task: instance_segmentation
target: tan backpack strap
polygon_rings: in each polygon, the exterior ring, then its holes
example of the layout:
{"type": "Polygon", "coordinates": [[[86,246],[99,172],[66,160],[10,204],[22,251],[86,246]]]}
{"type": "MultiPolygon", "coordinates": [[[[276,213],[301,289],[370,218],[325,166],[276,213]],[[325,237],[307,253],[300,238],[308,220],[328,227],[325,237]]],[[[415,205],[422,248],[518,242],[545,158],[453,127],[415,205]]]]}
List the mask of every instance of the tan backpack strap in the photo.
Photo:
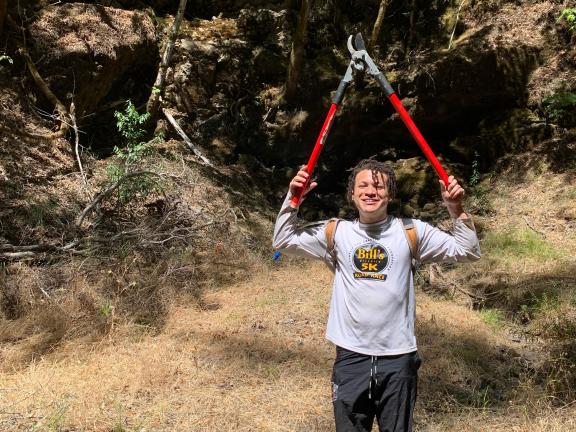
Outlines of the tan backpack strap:
{"type": "Polygon", "coordinates": [[[339,219],[333,218],[328,221],[325,226],[325,231],[327,243],[327,248],[328,252],[332,257],[335,263],[336,262],[335,239],[334,241],[335,232],[339,219]]]}
{"type": "Polygon", "coordinates": [[[334,249],[334,237],[336,226],[338,222],[338,219],[331,219],[326,223],[325,228],[325,230],[327,242],[328,249],[329,251],[334,249]]]}
{"type": "Polygon", "coordinates": [[[402,218],[403,227],[409,246],[411,254],[412,259],[417,260],[418,252],[417,235],[416,228],[412,219],[406,218],[402,218]]]}

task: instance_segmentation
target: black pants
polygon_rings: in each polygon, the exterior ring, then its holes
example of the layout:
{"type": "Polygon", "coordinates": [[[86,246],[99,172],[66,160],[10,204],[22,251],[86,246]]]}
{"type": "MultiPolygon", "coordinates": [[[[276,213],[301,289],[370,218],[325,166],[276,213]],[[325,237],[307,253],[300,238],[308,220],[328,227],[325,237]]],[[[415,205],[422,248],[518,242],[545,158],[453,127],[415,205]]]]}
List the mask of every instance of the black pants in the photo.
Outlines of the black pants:
{"type": "Polygon", "coordinates": [[[376,416],[380,432],[412,432],[412,418],[417,392],[417,371],[421,362],[420,358],[417,352],[393,356],[372,356],[356,353],[337,346],[332,381],[332,395],[336,428],[336,432],[370,432],[376,416]]]}

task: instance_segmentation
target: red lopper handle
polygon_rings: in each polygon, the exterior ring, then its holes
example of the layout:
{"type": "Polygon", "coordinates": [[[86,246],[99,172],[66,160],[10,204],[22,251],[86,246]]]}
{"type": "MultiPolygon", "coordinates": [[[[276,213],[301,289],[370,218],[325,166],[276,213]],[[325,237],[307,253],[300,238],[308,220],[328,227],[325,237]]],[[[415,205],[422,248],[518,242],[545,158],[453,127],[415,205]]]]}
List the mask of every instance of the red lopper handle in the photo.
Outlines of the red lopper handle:
{"type": "Polygon", "coordinates": [[[319,135],[318,136],[312,153],[306,166],[306,171],[310,175],[303,186],[291,199],[291,207],[296,208],[299,206],[302,196],[309,184],[312,173],[317,163],[320,154],[323,148],[333,123],[338,104],[332,103],[326,118],[319,135]]]}
{"type": "Polygon", "coordinates": [[[396,110],[428,160],[432,165],[440,178],[444,183],[447,188],[448,186],[448,176],[446,172],[422,135],[401,102],[396,93],[394,93],[387,95],[390,101],[396,110]]]}

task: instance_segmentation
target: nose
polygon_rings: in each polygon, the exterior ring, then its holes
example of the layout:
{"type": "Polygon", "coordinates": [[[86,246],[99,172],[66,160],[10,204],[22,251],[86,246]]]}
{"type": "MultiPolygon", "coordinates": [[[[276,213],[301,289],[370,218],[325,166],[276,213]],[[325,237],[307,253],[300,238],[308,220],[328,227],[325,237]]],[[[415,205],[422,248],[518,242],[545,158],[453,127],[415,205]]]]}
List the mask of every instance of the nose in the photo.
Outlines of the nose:
{"type": "Polygon", "coordinates": [[[365,191],[366,195],[373,196],[374,196],[377,194],[377,190],[373,185],[369,185],[366,189],[365,191]]]}

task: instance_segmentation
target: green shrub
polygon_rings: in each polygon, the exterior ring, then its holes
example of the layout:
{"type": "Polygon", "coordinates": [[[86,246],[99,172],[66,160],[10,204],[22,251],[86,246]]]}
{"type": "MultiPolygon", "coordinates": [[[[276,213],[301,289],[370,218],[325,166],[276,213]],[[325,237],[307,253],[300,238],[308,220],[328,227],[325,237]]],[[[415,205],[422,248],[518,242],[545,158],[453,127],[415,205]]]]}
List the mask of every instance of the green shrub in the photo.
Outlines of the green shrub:
{"type": "Polygon", "coordinates": [[[150,119],[150,113],[139,114],[130,99],[124,112],[116,111],[114,115],[117,121],[116,125],[118,130],[125,140],[125,147],[114,146],[114,152],[122,162],[121,169],[125,174],[137,170],[139,165],[143,158],[151,153],[152,148],[151,144],[142,140],[146,133],[142,126],[150,119]]]}
{"type": "MultiPolygon", "coordinates": [[[[129,99],[125,111],[116,111],[114,115],[117,121],[116,125],[126,144],[122,147],[115,146],[113,150],[120,162],[109,164],[107,168],[108,177],[111,184],[121,180],[128,174],[132,174],[143,170],[145,158],[152,153],[154,140],[147,142],[142,140],[147,133],[143,127],[150,117],[149,113],[140,114],[129,99]]],[[[131,177],[127,180],[122,182],[117,189],[117,198],[119,206],[125,204],[135,199],[146,199],[149,195],[162,189],[156,176],[143,171],[142,174],[131,177]]]]}
{"type": "Polygon", "coordinates": [[[557,20],[557,22],[564,22],[568,25],[568,29],[572,32],[576,32],[576,8],[565,8],[567,9],[563,9],[560,15],[557,20]]]}
{"type": "Polygon", "coordinates": [[[499,330],[503,325],[504,319],[504,315],[502,311],[498,309],[483,309],[479,312],[483,321],[490,327],[494,330],[499,330]]]}
{"type": "Polygon", "coordinates": [[[545,115],[548,120],[563,125],[569,125],[576,119],[576,93],[572,92],[558,92],[548,97],[542,101],[543,110],[545,115]]]}
{"type": "Polygon", "coordinates": [[[528,323],[536,318],[554,313],[559,309],[560,305],[558,294],[553,291],[546,292],[539,292],[541,293],[527,292],[522,304],[519,304],[518,317],[522,323],[528,323]]]}

